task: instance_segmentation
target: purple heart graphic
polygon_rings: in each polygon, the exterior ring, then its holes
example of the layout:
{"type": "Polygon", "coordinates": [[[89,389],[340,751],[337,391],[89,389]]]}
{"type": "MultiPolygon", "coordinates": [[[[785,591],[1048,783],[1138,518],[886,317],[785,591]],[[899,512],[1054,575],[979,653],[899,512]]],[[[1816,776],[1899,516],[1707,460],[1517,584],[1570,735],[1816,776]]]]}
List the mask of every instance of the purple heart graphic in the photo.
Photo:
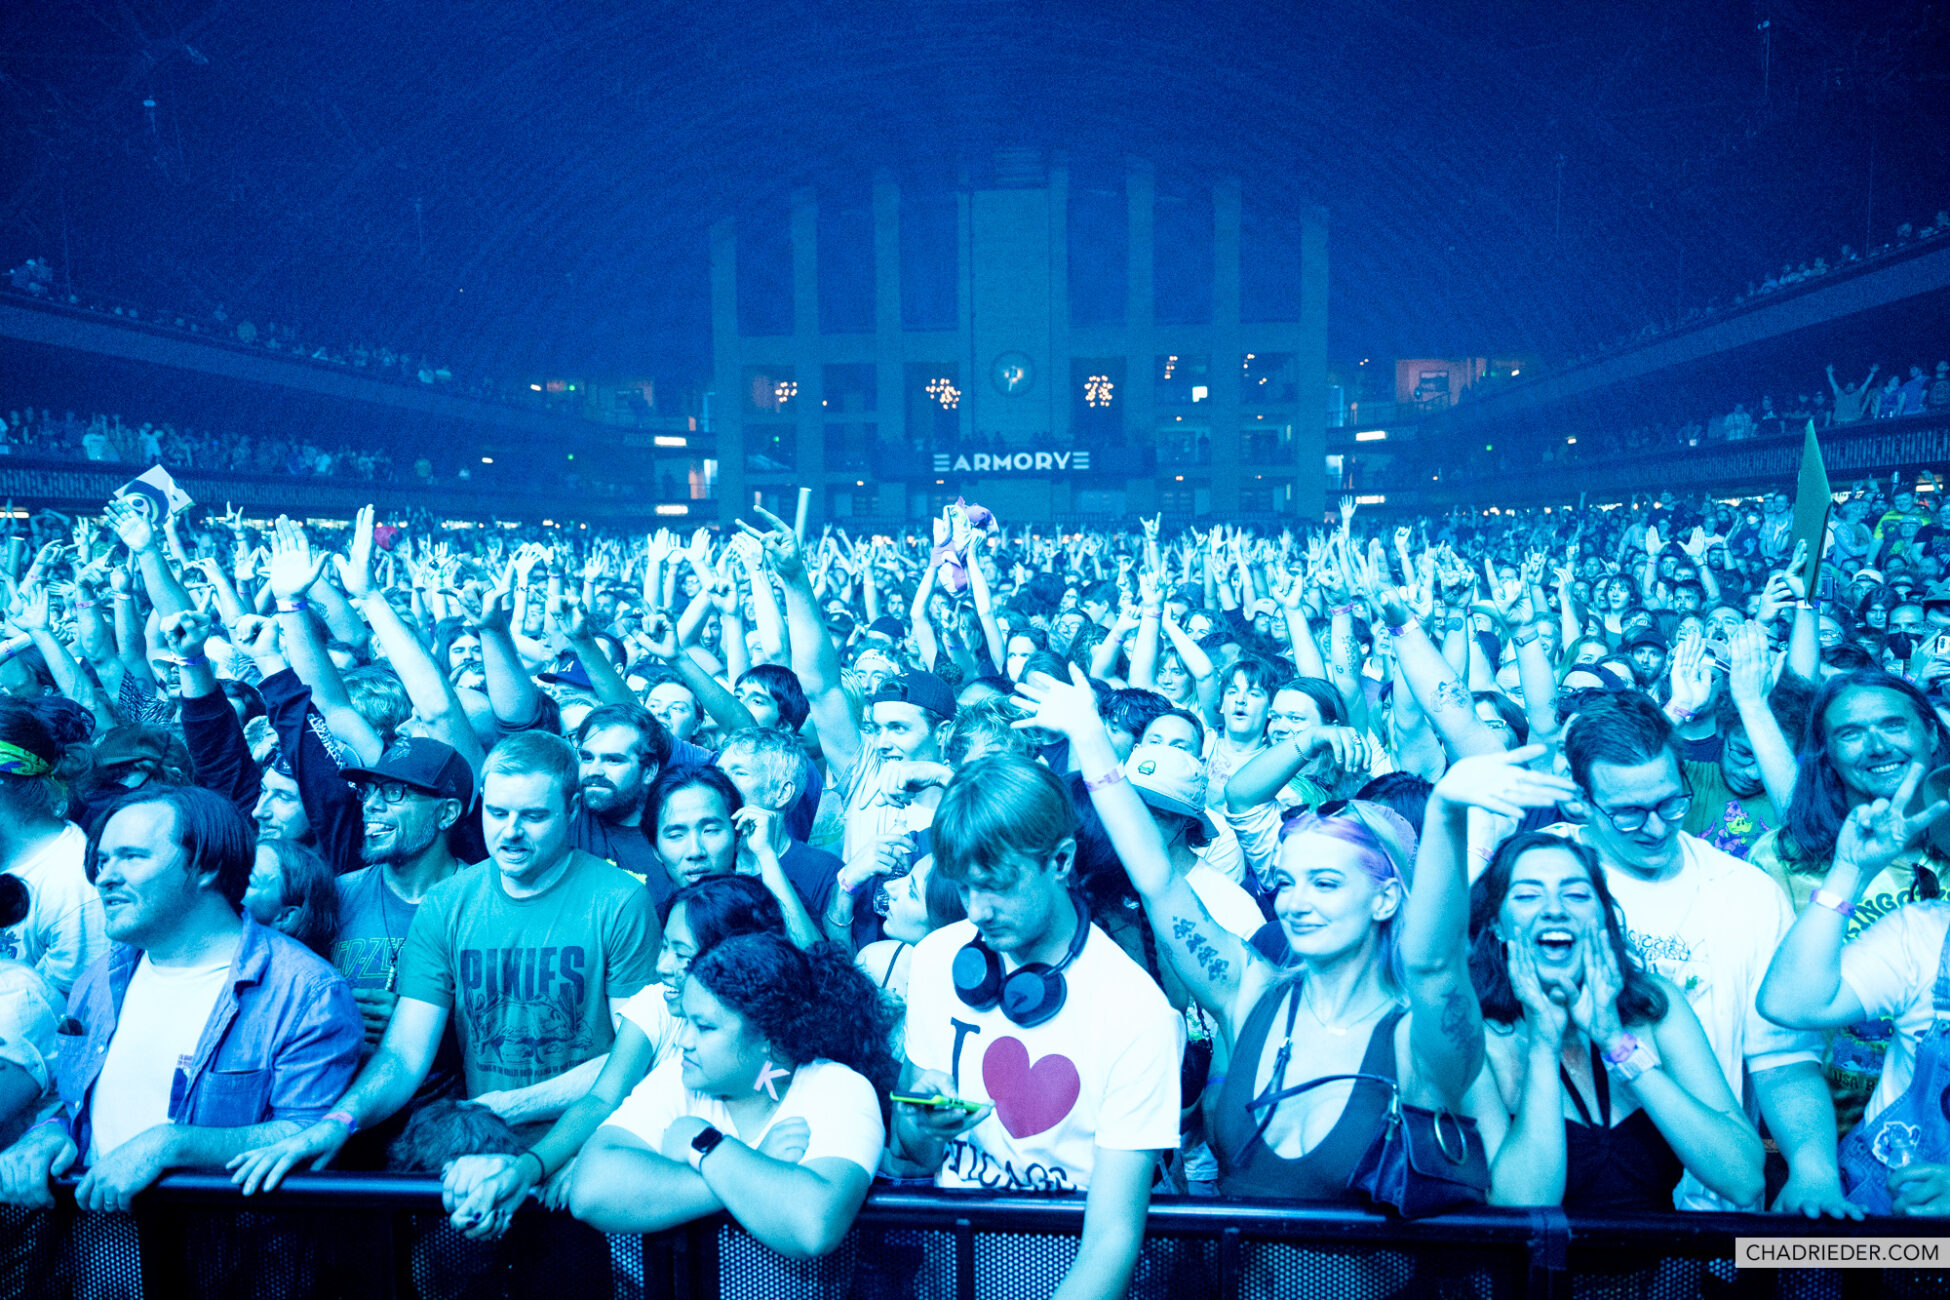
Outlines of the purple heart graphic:
{"type": "Polygon", "coordinates": [[[982,1066],[984,1086],[995,1104],[997,1117],[1013,1138],[1022,1139],[1051,1130],[1069,1114],[1080,1095],[1081,1083],[1077,1068],[1069,1058],[1059,1054],[1048,1055],[1031,1065],[1027,1047],[1015,1037],[1001,1037],[992,1042],[985,1053],[982,1066]]]}

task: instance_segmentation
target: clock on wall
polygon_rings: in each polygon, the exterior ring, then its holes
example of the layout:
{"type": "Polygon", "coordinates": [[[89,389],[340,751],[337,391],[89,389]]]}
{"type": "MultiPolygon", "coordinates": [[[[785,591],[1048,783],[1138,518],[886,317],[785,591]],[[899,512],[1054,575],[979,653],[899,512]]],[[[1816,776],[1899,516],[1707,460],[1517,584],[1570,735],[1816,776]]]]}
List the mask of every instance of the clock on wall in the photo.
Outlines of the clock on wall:
{"type": "Polygon", "coordinates": [[[997,391],[1006,396],[1022,395],[1034,385],[1035,371],[1033,360],[1025,353],[1013,350],[997,357],[991,367],[991,380],[997,391]]]}

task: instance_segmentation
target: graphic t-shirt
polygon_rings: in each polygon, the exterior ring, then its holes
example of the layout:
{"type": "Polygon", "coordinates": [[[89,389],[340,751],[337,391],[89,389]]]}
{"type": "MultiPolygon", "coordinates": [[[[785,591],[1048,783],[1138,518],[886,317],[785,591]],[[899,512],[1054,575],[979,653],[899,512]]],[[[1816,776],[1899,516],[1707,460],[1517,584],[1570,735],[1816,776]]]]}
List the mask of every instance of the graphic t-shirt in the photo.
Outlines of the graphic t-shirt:
{"type": "Polygon", "coordinates": [[[821,1158],[846,1160],[872,1176],[885,1146],[885,1129],[875,1089],[865,1077],[846,1066],[822,1059],[797,1067],[772,1116],[757,1133],[740,1133],[723,1101],[688,1089],[682,1079],[682,1059],[674,1056],[653,1069],[604,1123],[630,1133],[654,1149],[659,1149],[665,1130],[677,1119],[693,1115],[756,1149],[768,1131],[785,1119],[797,1117],[806,1121],[810,1132],[801,1165],[821,1158]]]}
{"type": "MultiPolygon", "coordinates": [[[[1763,873],[1697,838],[1682,834],[1683,866],[1673,877],[1655,882],[1606,867],[1606,882],[1623,914],[1627,941],[1646,966],[1678,986],[1697,1016],[1736,1099],[1746,1103],[1746,1074],[1820,1057],[1821,1037],[1816,1033],[1783,1029],[1760,1015],[1756,998],[1764,975],[1794,916],[1786,893],[1763,873]]],[[[1692,1210],[1742,1209],[1721,1200],[1688,1172],[1675,1193],[1676,1208],[1692,1210]]],[[[1562,824],[1549,829],[1582,840],[1582,828],[1562,824]]]]}
{"type": "Polygon", "coordinates": [[[1764,791],[1750,796],[1738,796],[1727,786],[1719,762],[1685,762],[1685,771],[1694,791],[1694,797],[1683,826],[1684,831],[1737,858],[1747,859],[1753,846],[1761,837],[1777,827],[1781,819],[1768,795],[1764,791]]]}
{"type": "Polygon", "coordinates": [[[1845,985],[1856,994],[1872,1022],[1895,1024],[1863,1117],[1871,1120],[1908,1088],[1913,1078],[1917,1047],[1935,1022],[1932,994],[1946,933],[1950,933],[1950,902],[1934,901],[1903,905],[1851,937],[1842,948],[1839,973],[1845,985]]]}
{"type": "MultiPolygon", "coordinates": [[[[1825,1034],[1823,1069],[1835,1103],[1839,1133],[1844,1136],[1852,1130],[1878,1088],[1897,1027],[1889,1018],[1879,1015],[1825,1034]]],[[[1925,866],[1941,878],[1950,873],[1950,866],[1918,847],[1888,864],[1868,883],[1845,926],[1845,944],[1850,945],[1868,929],[1916,899],[1917,866],[1925,866]]],[[[1826,860],[1809,863],[1793,860],[1784,853],[1778,832],[1761,838],[1747,857],[1788,892],[1797,915],[1806,909],[1832,864],[1826,860]]],[[[1928,1011],[1927,995],[1922,1006],[1928,1011]]]]}
{"type": "Polygon", "coordinates": [[[233,956],[197,967],[158,967],[144,954],[132,973],[101,1070],[92,1088],[89,1112],[91,1122],[90,1161],[98,1161],[146,1129],[168,1121],[172,1086],[178,1069],[191,1066],[199,1041],[219,995],[230,975],[233,956]]]}
{"type": "MultiPolygon", "coordinates": [[[[373,865],[337,877],[340,924],[331,955],[332,962],[356,992],[398,991],[398,962],[420,903],[405,900],[386,882],[384,868],[373,865]]],[[[415,1093],[415,1103],[458,1093],[462,1060],[455,1025],[450,1018],[427,1076],[415,1093]]]]}
{"type": "Polygon", "coordinates": [[[950,970],[956,954],[977,935],[973,922],[961,921],[935,931],[917,945],[911,960],[904,1034],[907,1056],[916,1068],[946,1073],[955,1096],[996,1106],[979,1125],[950,1143],[936,1183],[939,1187],[1012,1191],[1084,1191],[1090,1183],[1094,1147],[1117,1150],[1168,1150],[1178,1147],[1179,1073],[1184,1024],[1147,973],[1094,924],[1078,958],[1064,973],[1067,997],[1058,1015],[1036,1027],[1017,1026],[996,1009],[977,1011],[956,994],[950,970]]]}
{"type": "Polygon", "coordinates": [[[429,891],[415,915],[400,962],[398,994],[452,1010],[462,1050],[468,1095],[529,1086],[607,1052],[614,1037],[608,999],[631,997],[653,979],[660,931],[646,890],[625,872],[577,851],[569,871],[542,894],[523,899],[510,898],[492,861],[468,867],[429,891]]]}
{"type": "Polygon", "coordinates": [[[28,886],[31,901],[28,916],[16,926],[0,931],[0,958],[12,958],[33,967],[65,998],[83,971],[107,950],[103,913],[97,892],[86,876],[83,865],[87,840],[80,828],[70,823],[40,851],[9,869],[28,886]]]}

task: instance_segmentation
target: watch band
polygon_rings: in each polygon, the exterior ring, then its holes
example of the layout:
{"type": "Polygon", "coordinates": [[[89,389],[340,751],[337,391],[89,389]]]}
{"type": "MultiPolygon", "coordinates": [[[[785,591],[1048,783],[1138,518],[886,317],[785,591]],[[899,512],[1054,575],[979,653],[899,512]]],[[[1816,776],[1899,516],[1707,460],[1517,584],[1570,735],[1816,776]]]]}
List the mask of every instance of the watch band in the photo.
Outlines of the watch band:
{"type": "Polygon", "coordinates": [[[1632,1083],[1649,1071],[1662,1065],[1660,1059],[1652,1049],[1634,1035],[1624,1034],[1621,1038],[1619,1047],[1603,1055],[1606,1066],[1624,1082],[1632,1083]]]}
{"type": "Polygon", "coordinates": [[[708,1125],[691,1140],[689,1162],[692,1168],[700,1171],[703,1160],[721,1144],[725,1138],[725,1133],[713,1126],[708,1125]]]}
{"type": "Polygon", "coordinates": [[[1852,919],[1856,913],[1855,905],[1845,897],[1830,890],[1818,888],[1812,895],[1810,901],[1814,905],[1828,909],[1847,919],[1852,919]]]}

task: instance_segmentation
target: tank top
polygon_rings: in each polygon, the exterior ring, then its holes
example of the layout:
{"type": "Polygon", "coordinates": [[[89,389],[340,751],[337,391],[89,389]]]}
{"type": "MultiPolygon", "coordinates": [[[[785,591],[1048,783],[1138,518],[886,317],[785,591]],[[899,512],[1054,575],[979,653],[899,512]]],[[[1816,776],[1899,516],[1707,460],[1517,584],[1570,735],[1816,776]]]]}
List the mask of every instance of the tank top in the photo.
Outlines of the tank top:
{"type": "Polygon", "coordinates": [[[1682,1163],[1643,1107],[1614,1126],[1611,1121],[1609,1077],[1596,1043],[1590,1045],[1599,1119],[1595,1125],[1585,1102],[1560,1062],[1560,1079],[1579,1116],[1579,1122],[1566,1118],[1566,1177],[1562,1207],[1567,1210],[1671,1212],[1674,1190],[1684,1171],[1682,1163]]]}
{"type": "MultiPolygon", "coordinates": [[[[1233,1067],[1224,1080],[1215,1122],[1214,1149],[1220,1164],[1219,1188],[1224,1195],[1273,1197],[1290,1200],[1368,1204],[1366,1194],[1349,1189],[1346,1182],[1381,1130],[1388,1108],[1391,1090],[1380,1082],[1355,1081],[1342,1114],[1324,1139],[1297,1158],[1282,1157],[1263,1141],[1263,1132],[1280,1100],[1289,1094],[1284,1081],[1300,994],[1299,984],[1280,984],[1270,988],[1249,1013],[1233,1053],[1233,1067]],[[1252,1095],[1258,1068],[1275,1013],[1286,1003],[1285,1032],[1265,1098],[1252,1095]]],[[[1398,1006],[1372,1029],[1358,1072],[1392,1080],[1396,1078],[1395,1029],[1406,1009],[1398,1006]]]]}

